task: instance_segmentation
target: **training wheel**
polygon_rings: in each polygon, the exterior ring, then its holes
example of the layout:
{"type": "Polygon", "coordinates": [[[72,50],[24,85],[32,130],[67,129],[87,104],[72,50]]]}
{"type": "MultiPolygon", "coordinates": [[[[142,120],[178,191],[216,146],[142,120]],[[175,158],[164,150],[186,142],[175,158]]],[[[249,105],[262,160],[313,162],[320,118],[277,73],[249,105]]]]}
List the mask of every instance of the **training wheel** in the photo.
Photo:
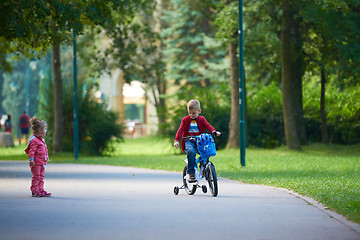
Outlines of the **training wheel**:
{"type": "Polygon", "coordinates": [[[202,185],[202,189],[203,193],[207,193],[207,189],[206,185],[202,185]]]}
{"type": "Polygon", "coordinates": [[[179,191],[179,187],[175,186],[174,189],[174,194],[177,195],[178,195],[179,191]]]}

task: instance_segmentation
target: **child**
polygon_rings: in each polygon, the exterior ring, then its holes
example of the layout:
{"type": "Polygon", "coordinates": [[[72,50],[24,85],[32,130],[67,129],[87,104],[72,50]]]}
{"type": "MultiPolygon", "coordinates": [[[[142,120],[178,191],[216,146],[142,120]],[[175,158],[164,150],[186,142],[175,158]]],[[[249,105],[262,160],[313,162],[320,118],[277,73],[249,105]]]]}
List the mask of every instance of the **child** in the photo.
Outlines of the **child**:
{"type": "MultiPolygon", "coordinates": [[[[208,123],[204,116],[199,116],[200,112],[201,114],[200,103],[198,100],[190,100],[187,105],[187,108],[189,115],[183,117],[179,128],[176,134],[174,146],[178,150],[179,142],[183,137],[201,135],[199,134],[205,133],[205,129],[212,133],[216,133],[217,137],[222,133],[216,131],[214,127],[208,123]]],[[[183,152],[185,151],[187,155],[188,163],[188,167],[187,172],[189,175],[189,182],[196,182],[195,173],[195,159],[197,151],[196,142],[192,141],[181,141],[181,148],[183,152]]]]}
{"type": "Polygon", "coordinates": [[[26,154],[28,154],[29,158],[29,164],[33,175],[32,180],[31,187],[32,197],[50,197],[51,193],[46,192],[44,189],[44,177],[45,169],[48,159],[48,152],[47,147],[43,138],[46,134],[47,130],[47,126],[46,122],[34,116],[30,121],[33,134],[30,138],[26,149],[25,150],[26,154]]]}

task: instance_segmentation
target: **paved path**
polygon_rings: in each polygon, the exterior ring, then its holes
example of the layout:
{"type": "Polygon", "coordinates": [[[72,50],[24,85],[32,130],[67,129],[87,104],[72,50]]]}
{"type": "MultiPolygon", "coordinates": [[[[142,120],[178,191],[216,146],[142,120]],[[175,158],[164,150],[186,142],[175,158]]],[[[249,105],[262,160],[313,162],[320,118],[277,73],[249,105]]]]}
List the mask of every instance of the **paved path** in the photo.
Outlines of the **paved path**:
{"type": "Polygon", "coordinates": [[[0,161],[0,239],[34,239],[38,240],[73,239],[182,239],[218,239],[225,240],[244,239],[248,240],[257,239],[347,239],[360,240],[359,224],[343,223],[326,212],[287,192],[269,187],[245,184],[223,179],[219,179],[219,196],[215,198],[208,193],[204,195],[199,188],[195,196],[188,196],[182,189],[178,196],[173,195],[173,186],[181,184],[181,173],[121,167],[65,164],[49,164],[47,167],[45,187],[54,194],[52,198],[31,198],[29,189],[31,174],[26,162],[14,162],[0,161]]]}

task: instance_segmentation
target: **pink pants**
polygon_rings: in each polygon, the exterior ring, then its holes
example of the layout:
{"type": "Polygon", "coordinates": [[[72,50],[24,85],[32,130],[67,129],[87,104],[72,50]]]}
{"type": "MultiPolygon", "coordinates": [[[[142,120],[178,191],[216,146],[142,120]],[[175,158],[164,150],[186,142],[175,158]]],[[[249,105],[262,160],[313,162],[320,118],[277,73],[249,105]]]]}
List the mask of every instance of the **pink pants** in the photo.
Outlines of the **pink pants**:
{"type": "Polygon", "coordinates": [[[31,189],[32,192],[37,192],[37,191],[41,192],[44,191],[44,179],[45,169],[45,165],[36,165],[30,167],[33,175],[30,189],[31,189]]]}

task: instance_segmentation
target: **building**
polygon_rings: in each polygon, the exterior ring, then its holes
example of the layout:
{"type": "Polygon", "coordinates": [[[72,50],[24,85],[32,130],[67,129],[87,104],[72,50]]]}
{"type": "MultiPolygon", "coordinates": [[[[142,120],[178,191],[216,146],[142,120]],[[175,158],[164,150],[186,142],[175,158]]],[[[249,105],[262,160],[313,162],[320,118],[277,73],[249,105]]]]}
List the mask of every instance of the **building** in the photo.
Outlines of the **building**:
{"type": "Polygon", "coordinates": [[[118,113],[119,115],[119,121],[126,126],[126,131],[124,137],[135,137],[153,134],[156,134],[158,127],[157,128],[158,123],[155,106],[151,103],[150,94],[146,94],[143,84],[137,80],[130,83],[132,84],[125,83],[121,70],[117,69],[112,72],[111,75],[107,74],[102,75],[99,81],[99,92],[95,93],[100,102],[105,100],[108,104],[108,108],[118,113]]]}

